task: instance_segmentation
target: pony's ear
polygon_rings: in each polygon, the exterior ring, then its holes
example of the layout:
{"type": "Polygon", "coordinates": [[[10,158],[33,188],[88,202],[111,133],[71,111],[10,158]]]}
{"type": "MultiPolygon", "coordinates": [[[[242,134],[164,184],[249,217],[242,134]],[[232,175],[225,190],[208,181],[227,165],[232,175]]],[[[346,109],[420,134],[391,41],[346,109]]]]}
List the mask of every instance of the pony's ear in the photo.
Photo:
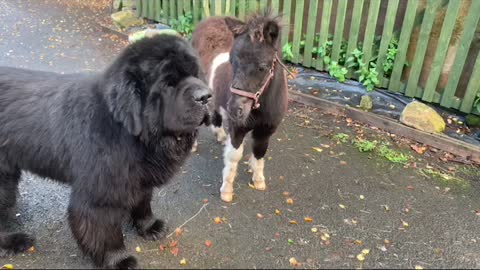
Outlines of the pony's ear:
{"type": "Polygon", "coordinates": [[[227,17],[226,16],[225,21],[229,29],[233,32],[235,37],[245,32],[246,28],[246,24],[243,22],[237,19],[229,17],[227,17]]]}
{"type": "Polygon", "coordinates": [[[275,46],[278,40],[278,39],[280,32],[280,28],[278,24],[274,21],[270,21],[266,23],[263,30],[263,34],[264,38],[267,43],[275,46]]]}
{"type": "Polygon", "coordinates": [[[107,100],[109,109],[116,121],[122,123],[129,133],[135,136],[139,136],[143,128],[142,111],[141,92],[146,90],[142,90],[143,84],[139,78],[131,71],[125,71],[120,77],[116,76],[113,76],[120,81],[110,83],[107,100]]]}

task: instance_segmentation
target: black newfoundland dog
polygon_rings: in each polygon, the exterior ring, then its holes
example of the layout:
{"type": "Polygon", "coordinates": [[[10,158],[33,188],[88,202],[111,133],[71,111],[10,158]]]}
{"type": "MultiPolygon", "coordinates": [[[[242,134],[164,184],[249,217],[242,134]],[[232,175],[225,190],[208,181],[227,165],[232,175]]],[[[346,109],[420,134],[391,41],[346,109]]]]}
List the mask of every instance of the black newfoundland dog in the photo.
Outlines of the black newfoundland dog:
{"type": "MultiPolygon", "coordinates": [[[[97,266],[111,268],[136,268],[137,260],[126,252],[122,232],[122,223],[130,219],[142,237],[155,240],[164,236],[164,223],[153,216],[151,208],[152,189],[161,185],[171,178],[189,155],[197,134],[197,128],[208,119],[207,103],[211,95],[200,69],[197,56],[188,43],[181,38],[169,35],[162,35],[142,40],[127,47],[104,73],[96,75],[66,75],[4,67],[0,67],[0,212],[5,213],[14,206],[22,169],[41,176],[68,183],[72,189],[68,212],[68,218],[72,233],[83,252],[91,257],[97,266]]],[[[26,233],[0,233],[0,247],[8,252],[22,252],[33,245],[33,238],[26,233]]]]}

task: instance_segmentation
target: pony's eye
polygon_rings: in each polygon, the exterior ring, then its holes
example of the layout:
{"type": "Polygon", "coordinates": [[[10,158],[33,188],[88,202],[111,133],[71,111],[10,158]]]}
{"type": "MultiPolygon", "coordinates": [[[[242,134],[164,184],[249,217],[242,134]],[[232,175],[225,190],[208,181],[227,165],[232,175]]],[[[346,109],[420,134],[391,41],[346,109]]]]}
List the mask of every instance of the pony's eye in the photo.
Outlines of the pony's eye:
{"type": "Polygon", "coordinates": [[[258,71],[261,72],[265,72],[267,69],[268,68],[267,65],[263,64],[261,64],[260,66],[259,64],[258,71]]]}

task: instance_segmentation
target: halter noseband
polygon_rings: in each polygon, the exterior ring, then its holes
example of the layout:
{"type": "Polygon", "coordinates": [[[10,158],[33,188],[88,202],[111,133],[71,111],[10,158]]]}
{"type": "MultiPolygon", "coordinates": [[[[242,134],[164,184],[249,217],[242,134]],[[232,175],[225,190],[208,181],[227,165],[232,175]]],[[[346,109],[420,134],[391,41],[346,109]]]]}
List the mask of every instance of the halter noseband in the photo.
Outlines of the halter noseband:
{"type": "Polygon", "coordinates": [[[272,65],[267,76],[266,77],[265,81],[261,88],[255,93],[250,92],[242,90],[235,88],[232,86],[230,86],[230,91],[235,94],[241,96],[249,98],[253,100],[254,102],[252,108],[257,110],[260,106],[259,99],[273,78],[274,74],[274,70],[276,62],[279,61],[277,53],[275,53],[275,57],[274,57],[272,65]]]}

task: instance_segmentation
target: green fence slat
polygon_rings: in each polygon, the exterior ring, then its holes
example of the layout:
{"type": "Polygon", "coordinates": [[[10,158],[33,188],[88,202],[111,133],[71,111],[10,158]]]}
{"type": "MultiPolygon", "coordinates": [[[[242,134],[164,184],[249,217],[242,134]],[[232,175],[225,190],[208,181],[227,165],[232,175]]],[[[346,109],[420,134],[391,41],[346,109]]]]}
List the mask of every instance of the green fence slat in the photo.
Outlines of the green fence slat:
{"type": "Polygon", "coordinates": [[[334,36],[333,41],[332,56],[331,54],[332,61],[336,61],[337,62],[339,61],[341,45],[342,44],[344,28],[344,24],[346,12],[347,4],[347,0],[338,0],[337,13],[336,18],[334,36]]]}
{"type": "Polygon", "coordinates": [[[219,16],[223,15],[222,8],[222,1],[220,0],[215,0],[214,3],[215,16],[219,16]]]}
{"type": "Polygon", "coordinates": [[[259,9],[261,13],[262,11],[262,14],[267,6],[267,4],[268,0],[260,0],[260,5],[259,9]]]}
{"type": "Polygon", "coordinates": [[[409,73],[409,77],[406,88],[405,93],[406,96],[412,97],[416,95],[416,91],[425,56],[425,54],[428,44],[431,31],[433,24],[440,2],[439,0],[427,0],[427,6],[425,12],[416,46],[414,58],[412,63],[412,67],[409,73]]]}
{"type": "MultiPolygon", "coordinates": [[[[347,50],[346,54],[347,58],[348,60],[348,58],[351,54],[357,47],[359,30],[361,22],[364,2],[364,0],[355,0],[354,3],[351,21],[349,36],[347,50]]],[[[353,72],[350,68],[347,77],[351,78],[353,74],[353,72]]]]}
{"type": "Polygon", "coordinates": [[[470,11],[465,21],[464,25],[464,29],[461,36],[459,43],[460,45],[457,51],[453,65],[449,75],[449,79],[442,95],[441,106],[447,107],[447,108],[451,107],[451,102],[456,90],[466,58],[468,54],[472,40],[475,34],[475,30],[477,27],[480,15],[480,1],[471,1],[470,11]]]}
{"type": "Polygon", "coordinates": [[[199,22],[200,18],[201,10],[201,5],[200,1],[202,0],[193,0],[192,4],[193,16],[193,22],[195,25],[199,22]]]}
{"type": "Polygon", "coordinates": [[[153,0],[154,4],[154,20],[160,22],[161,20],[161,0],[153,0]]]}
{"type": "Polygon", "coordinates": [[[177,19],[177,14],[176,7],[175,2],[176,4],[176,0],[170,0],[169,4],[170,10],[170,18],[173,19],[177,19]]]}
{"type": "Polygon", "coordinates": [[[185,13],[191,12],[192,10],[191,11],[192,7],[192,3],[191,1],[193,0],[183,0],[184,2],[184,9],[185,13]]]}
{"type": "Polygon", "coordinates": [[[149,3],[149,10],[148,15],[149,19],[154,20],[155,20],[155,1],[150,0],[149,3]]]}
{"type": "Polygon", "coordinates": [[[142,0],[136,0],[136,13],[137,17],[142,17],[142,0]]]}
{"type": "MultiPolygon", "coordinates": [[[[318,46],[319,48],[324,45],[328,38],[328,36],[330,20],[332,5],[332,0],[324,0],[323,3],[322,15],[319,42],[318,46]]],[[[319,71],[324,69],[324,65],[323,60],[322,58],[318,58],[316,62],[316,67],[319,71]]]]}
{"type": "Polygon", "coordinates": [[[181,17],[179,16],[183,15],[183,0],[178,0],[176,1],[177,5],[177,17],[181,17]]]}
{"type": "Polygon", "coordinates": [[[474,102],[476,98],[477,93],[480,93],[480,53],[478,53],[474,67],[472,71],[462,103],[460,107],[460,111],[464,112],[469,113],[472,111],[472,107],[474,102]]]}
{"type": "Polygon", "coordinates": [[[377,23],[378,14],[381,1],[379,0],[370,0],[370,5],[369,7],[367,23],[365,33],[363,45],[363,53],[364,51],[363,59],[366,64],[368,64],[372,57],[372,48],[375,36],[375,31],[377,23]]]}
{"type": "Polygon", "coordinates": [[[432,102],[434,94],[436,91],[437,84],[443,67],[450,41],[453,31],[458,12],[463,1],[450,1],[447,10],[442,27],[441,33],[439,38],[438,43],[434,57],[434,59],[431,65],[431,70],[428,76],[427,82],[424,91],[423,95],[422,100],[429,102],[432,102]]]}
{"type": "Polygon", "coordinates": [[[142,17],[146,17],[144,18],[148,17],[148,0],[143,0],[142,3],[142,7],[141,5],[142,11],[142,17]]]}
{"type": "Polygon", "coordinates": [[[279,5],[279,0],[271,0],[271,5],[272,13],[274,16],[279,15],[279,9],[280,3],[279,5]]]}
{"type": "Polygon", "coordinates": [[[246,0],[240,0],[239,3],[239,17],[241,20],[245,20],[246,14],[246,0]]]}
{"type": "Polygon", "coordinates": [[[318,0],[310,0],[309,7],[308,20],[306,37],[304,51],[304,58],[303,65],[309,67],[312,65],[312,50],[315,40],[314,41],[315,33],[315,29],[317,20],[318,0]]]}
{"type": "Polygon", "coordinates": [[[283,16],[284,25],[282,29],[282,36],[281,40],[282,46],[286,44],[287,43],[289,39],[290,27],[290,20],[291,4],[291,0],[284,0],[283,7],[283,12],[284,18],[283,16]]]}
{"type": "Polygon", "coordinates": [[[384,70],[383,65],[386,58],[388,46],[393,36],[393,30],[397,11],[399,2],[399,0],[389,0],[388,3],[382,36],[378,54],[377,62],[376,63],[379,81],[383,83],[384,70]]]}
{"type": "Polygon", "coordinates": [[[293,55],[294,56],[292,62],[295,63],[299,63],[301,58],[300,53],[300,44],[302,37],[303,12],[304,10],[304,1],[300,0],[297,0],[295,4],[296,4],[294,23],[293,43],[292,47],[293,55]]]}
{"type": "Polygon", "coordinates": [[[410,38],[413,28],[416,14],[416,10],[418,6],[418,0],[408,0],[403,22],[397,50],[397,54],[395,58],[394,65],[390,79],[389,90],[394,91],[401,91],[401,83],[400,81],[406,59],[406,56],[409,44],[410,38]]]}
{"type": "Polygon", "coordinates": [[[247,9],[248,11],[247,16],[249,16],[253,14],[253,13],[257,11],[257,0],[248,0],[247,3],[247,9]]]}
{"type": "Polygon", "coordinates": [[[226,6],[225,8],[228,13],[226,13],[230,16],[236,16],[235,11],[235,2],[237,1],[233,0],[227,0],[226,2],[226,6]]]}

